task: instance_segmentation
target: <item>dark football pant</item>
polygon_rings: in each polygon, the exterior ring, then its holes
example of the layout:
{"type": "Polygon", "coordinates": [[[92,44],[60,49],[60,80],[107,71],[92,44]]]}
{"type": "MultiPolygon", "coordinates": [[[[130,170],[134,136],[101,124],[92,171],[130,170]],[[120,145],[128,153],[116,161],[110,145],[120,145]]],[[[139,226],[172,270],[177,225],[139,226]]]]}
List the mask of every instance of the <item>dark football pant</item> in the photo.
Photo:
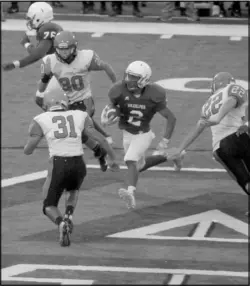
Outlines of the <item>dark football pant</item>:
{"type": "Polygon", "coordinates": [[[68,157],[63,157],[55,156],[50,159],[50,164],[48,172],[48,175],[43,187],[44,196],[45,198],[43,204],[43,211],[45,215],[45,208],[49,206],[53,206],[57,207],[64,190],[69,191],[67,192],[79,190],[86,175],[86,166],[82,156],[68,157]]]}
{"type": "Polygon", "coordinates": [[[250,194],[249,190],[246,190],[246,184],[250,182],[250,137],[246,133],[242,134],[239,137],[234,133],[224,138],[220,143],[220,148],[215,151],[214,154],[215,159],[223,165],[228,172],[237,182],[241,187],[248,195],[250,194]]]}

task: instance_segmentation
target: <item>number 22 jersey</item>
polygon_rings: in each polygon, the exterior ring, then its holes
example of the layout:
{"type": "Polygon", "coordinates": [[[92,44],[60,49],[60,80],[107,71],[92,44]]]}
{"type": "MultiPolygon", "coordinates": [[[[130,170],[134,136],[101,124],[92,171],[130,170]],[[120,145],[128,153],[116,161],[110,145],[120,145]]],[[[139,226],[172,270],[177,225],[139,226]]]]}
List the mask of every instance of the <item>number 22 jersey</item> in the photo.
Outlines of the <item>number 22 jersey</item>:
{"type": "Polygon", "coordinates": [[[38,115],[34,118],[31,124],[30,129],[32,128],[32,133],[41,136],[45,136],[49,149],[50,157],[55,156],[70,157],[77,156],[81,156],[83,153],[83,148],[81,139],[81,135],[83,131],[86,117],[88,116],[87,113],[79,110],[71,110],[67,111],[55,111],[45,112],[38,115]]]}
{"type": "Polygon", "coordinates": [[[237,130],[243,123],[242,116],[244,118],[247,104],[247,91],[242,87],[236,84],[230,84],[224,88],[219,90],[211,96],[209,98],[202,108],[201,115],[204,118],[208,120],[211,119],[216,119],[219,113],[219,111],[223,104],[229,97],[233,96],[237,102],[235,108],[229,111],[225,116],[217,125],[211,126],[212,137],[213,151],[219,148],[220,144],[220,141],[231,134],[235,133],[237,130]]]}

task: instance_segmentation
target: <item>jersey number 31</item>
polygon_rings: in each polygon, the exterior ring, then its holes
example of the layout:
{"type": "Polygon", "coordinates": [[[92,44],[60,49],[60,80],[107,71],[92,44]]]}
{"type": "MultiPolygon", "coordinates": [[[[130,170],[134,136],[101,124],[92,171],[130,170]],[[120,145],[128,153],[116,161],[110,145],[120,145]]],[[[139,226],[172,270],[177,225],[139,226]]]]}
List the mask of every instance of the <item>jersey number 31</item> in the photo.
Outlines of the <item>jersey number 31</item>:
{"type": "Polygon", "coordinates": [[[66,138],[67,137],[76,138],[77,136],[77,134],[75,130],[74,120],[72,115],[70,115],[65,118],[65,117],[61,115],[59,116],[55,116],[52,118],[52,122],[55,123],[57,123],[58,127],[58,131],[55,131],[54,134],[55,138],[60,139],[66,138]],[[67,126],[67,122],[69,123],[69,127],[67,126]]]}

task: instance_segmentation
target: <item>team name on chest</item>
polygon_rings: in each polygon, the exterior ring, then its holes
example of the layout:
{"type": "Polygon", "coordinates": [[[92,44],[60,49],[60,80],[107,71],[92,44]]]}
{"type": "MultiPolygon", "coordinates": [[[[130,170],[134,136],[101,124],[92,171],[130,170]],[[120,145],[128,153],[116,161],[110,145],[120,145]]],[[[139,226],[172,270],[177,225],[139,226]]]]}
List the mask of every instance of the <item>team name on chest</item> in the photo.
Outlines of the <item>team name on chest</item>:
{"type": "Polygon", "coordinates": [[[137,104],[129,103],[126,105],[130,108],[134,108],[144,110],[146,109],[146,106],[143,104],[137,104]]]}

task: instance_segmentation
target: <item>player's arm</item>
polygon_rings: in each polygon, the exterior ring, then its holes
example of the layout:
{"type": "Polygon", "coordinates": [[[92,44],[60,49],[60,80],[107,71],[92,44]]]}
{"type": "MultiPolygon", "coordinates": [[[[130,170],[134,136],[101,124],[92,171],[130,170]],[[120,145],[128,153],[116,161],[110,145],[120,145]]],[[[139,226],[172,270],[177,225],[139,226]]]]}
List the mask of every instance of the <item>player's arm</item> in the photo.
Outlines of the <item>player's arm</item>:
{"type": "Polygon", "coordinates": [[[94,53],[88,70],[91,71],[105,71],[108,76],[113,83],[115,83],[117,79],[116,80],[116,75],[111,65],[106,62],[102,61],[96,53],[94,53]]]}
{"type": "Polygon", "coordinates": [[[120,83],[118,82],[111,87],[108,93],[109,102],[110,103],[106,105],[102,111],[101,116],[101,122],[104,127],[107,125],[112,124],[112,119],[110,123],[109,121],[110,121],[107,117],[107,111],[110,109],[119,107],[118,106],[118,101],[120,94],[120,83]]]}
{"type": "Polygon", "coordinates": [[[200,118],[196,125],[188,134],[184,139],[178,148],[179,152],[180,153],[190,146],[200,135],[204,130],[208,127],[205,120],[202,118],[200,118]]]}
{"type": "Polygon", "coordinates": [[[164,138],[168,139],[169,141],[172,136],[173,132],[175,128],[176,122],[176,118],[172,111],[166,106],[164,108],[157,112],[167,120],[167,122],[164,134],[164,138]]]}
{"type": "Polygon", "coordinates": [[[42,129],[38,123],[33,119],[29,127],[29,136],[26,144],[24,148],[24,154],[28,155],[32,154],[37,146],[41,140],[43,136],[43,133],[42,129]]]}
{"type": "Polygon", "coordinates": [[[98,133],[94,127],[92,119],[87,114],[84,124],[83,134],[88,136],[88,137],[96,139],[100,144],[103,149],[105,149],[110,158],[111,161],[116,161],[116,158],[114,150],[112,148],[103,135],[102,136],[99,132],[98,133]]]}
{"type": "Polygon", "coordinates": [[[31,48],[30,46],[29,50],[30,54],[21,60],[13,61],[14,68],[22,68],[32,64],[43,58],[47,53],[51,47],[52,43],[52,41],[48,40],[42,40],[36,48],[35,47],[31,48]]]}
{"type": "Polygon", "coordinates": [[[172,136],[176,123],[176,118],[174,114],[172,112],[167,106],[167,101],[166,92],[164,88],[157,86],[156,91],[153,99],[156,103],[156,110],[159,114],[165,118],[167,122],[166,123],[163,139],[159,142],[157,149],[167,149],[168,145],[169,142],[172,136]]]}

